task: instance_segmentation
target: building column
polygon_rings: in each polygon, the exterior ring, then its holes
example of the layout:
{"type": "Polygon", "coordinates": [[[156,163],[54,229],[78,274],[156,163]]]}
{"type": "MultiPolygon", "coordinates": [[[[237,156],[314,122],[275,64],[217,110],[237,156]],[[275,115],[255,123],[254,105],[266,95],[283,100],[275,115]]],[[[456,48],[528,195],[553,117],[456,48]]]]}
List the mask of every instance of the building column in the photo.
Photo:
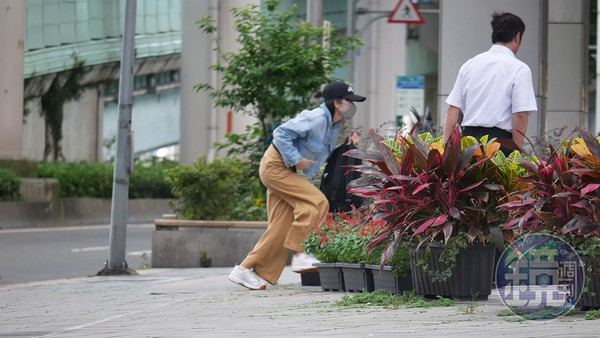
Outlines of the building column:
{"type": "Polygon", "coordinates": [[[0,44],[0,91],[0,158],[22,158],[22,133],[24,89],[24,40],[25,24],[26,2],[21,0],[0,0],[0,44]]]}
{"type": "Polygon", "coordinates": [[[216,128],[210,116],[212,103],[208,93],[204,91],[197,92],[193,87],[197,82],[210,83],[210,62],[212,49],[211,38],[208,34],[201,33],[196,22],[206,15],[211,15],[210,8],[215,5],[218,1],[205,1],[183,0],[182,5],[182,41],[181,64],[181,96],[180,163],[190,164],[202,154],[209,153],[211,128],[216,128]]]}
{"type": "Polygon", "coordinates": [[[589,0],[554,0],[549,2],[548,43],[548,98],[546,130],[550,132],[554,129],[566,126],[564,138],[577,126],[588,129],[588,76],[589,0]]]}
{"type": "Polygon", "coordinates": [[[445,123],[448,105],[444,102],[452,89],[459,70],[463,63],[477,54],[487,51],[491,46],[491,16],[494,11],[510,12],[521,17],[525,24],[526,28],[523,38],[523,43],[518,53],[517,57],[531,68],[535,93],[538,105],[538,112],[530,117],[527,133],[530,136],[542,135],[546,127],[547,73],[548,37],[547,33],[548,21],[548,2],[543,0],[505,0],[501,2],[493,0],[445,0],[440,2],[440,13],[439,82],[439,96],[440,128],[445,123]]]}

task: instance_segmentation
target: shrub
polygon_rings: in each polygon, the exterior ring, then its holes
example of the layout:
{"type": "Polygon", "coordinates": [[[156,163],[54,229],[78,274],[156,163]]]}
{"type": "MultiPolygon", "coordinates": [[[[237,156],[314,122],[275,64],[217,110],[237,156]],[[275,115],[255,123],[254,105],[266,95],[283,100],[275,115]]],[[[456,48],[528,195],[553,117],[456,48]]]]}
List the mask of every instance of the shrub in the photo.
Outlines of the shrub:
{"type": "Polygon", "coordinates": [[[165,179],[172,187],[172,193],[178,200],[177,205],[172,205],[180,218],[185,219],[254,221],[266,220],[265,198],[266,190],[258,178],[252,174],[251,164],[235,158],[231,159],[217,159],[211,163],[207,163],[204,154],[192,166],[184,165],[165,171],[165,179]]]}
{"type": "Polygon", "coordinates": [[[137,199],[138,198],[172,198],[171,185],[165,181],[165,171],[177,167],[178,163],[166,160],[154,161],[148,164],[136,162],[134,167],[134,171],[130,177],[129,184],[129,198],[137,199]]]}
{"type": "MultiPolygon", "coordinates": [[[[60,182],[61,197],[79,197],[102,198],[108,199],[112,197],[114,165],[109,163],[88,163],[84,161],[78,163],[60,162],[43,162],[38,164],[38,177],[55,178],[60,182]]],[[[171,198],[170,185],[165,182],[163,171],[178,165],[174,162],[166,161],[160,161],[151,165],[135,162],[134,171],[129,178],[129,198],[171,198]]]]}
{"type": "Polygon", "coordinates": [[[0,169],[0,201],[9,201],[18,199],[20,196],[20,181],[14,172],[4,169],[0,169]]]}
{"type": "Polygon", "coordinates": [[[111,198],[112,190],[113,164],[78,162],[79,163],[64,162],[42,162],[38,164],[38,176],[42,178],[54,178],[58,180],[60,184],[60,193],[61,197],[83,197],[106,198],[111,198]]]}

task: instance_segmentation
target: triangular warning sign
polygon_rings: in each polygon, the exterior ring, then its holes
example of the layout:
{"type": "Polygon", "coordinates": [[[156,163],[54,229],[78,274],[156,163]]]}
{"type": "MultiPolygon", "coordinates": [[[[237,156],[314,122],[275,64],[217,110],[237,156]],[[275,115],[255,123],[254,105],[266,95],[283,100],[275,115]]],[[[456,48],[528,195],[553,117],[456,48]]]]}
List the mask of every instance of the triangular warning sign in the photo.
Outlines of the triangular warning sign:
{"type": "Polygon", "coordinates": [[[423,24],[424,21],[418,9],[412,0],[400,0],[388,19],[388,23],[402,23],[423,24]]]}

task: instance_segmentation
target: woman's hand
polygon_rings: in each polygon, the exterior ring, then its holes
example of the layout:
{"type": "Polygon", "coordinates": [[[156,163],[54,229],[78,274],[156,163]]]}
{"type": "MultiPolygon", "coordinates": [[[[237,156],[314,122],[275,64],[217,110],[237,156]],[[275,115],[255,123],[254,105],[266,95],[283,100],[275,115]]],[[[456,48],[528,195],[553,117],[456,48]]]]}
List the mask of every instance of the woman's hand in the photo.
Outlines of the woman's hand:
{"type": "Polygon", "coordinates": [[[306,159],[302,159],[301,162],[300,162],[295,166],[297,170],[308,170],[309,168],[309,164],[312,164],[316,162],[311,160],[306,159]]]}
{"type": "Polygon", "coordinates": [[[359,143],[360,139],[357,133],[353,130],[352,130],[348,138],[348,144],[350,144],[355,145],[359,143]]]}

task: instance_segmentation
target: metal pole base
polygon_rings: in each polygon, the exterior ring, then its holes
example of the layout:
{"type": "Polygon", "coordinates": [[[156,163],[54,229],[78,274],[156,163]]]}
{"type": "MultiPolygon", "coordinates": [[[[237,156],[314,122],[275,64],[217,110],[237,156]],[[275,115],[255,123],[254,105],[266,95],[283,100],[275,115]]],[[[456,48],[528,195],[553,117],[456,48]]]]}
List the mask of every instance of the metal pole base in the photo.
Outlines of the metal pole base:
{"type": "Polygon", "coordinates": [[[108,265],[108,261],[105,262],[105,267],[97,273],[97,276],[106,276],[127,275],[138,275],[138,274],[135,270],[128,268],[128,266],[126,262],[125,261],[122,268],[109,268],[108,265]]]}

